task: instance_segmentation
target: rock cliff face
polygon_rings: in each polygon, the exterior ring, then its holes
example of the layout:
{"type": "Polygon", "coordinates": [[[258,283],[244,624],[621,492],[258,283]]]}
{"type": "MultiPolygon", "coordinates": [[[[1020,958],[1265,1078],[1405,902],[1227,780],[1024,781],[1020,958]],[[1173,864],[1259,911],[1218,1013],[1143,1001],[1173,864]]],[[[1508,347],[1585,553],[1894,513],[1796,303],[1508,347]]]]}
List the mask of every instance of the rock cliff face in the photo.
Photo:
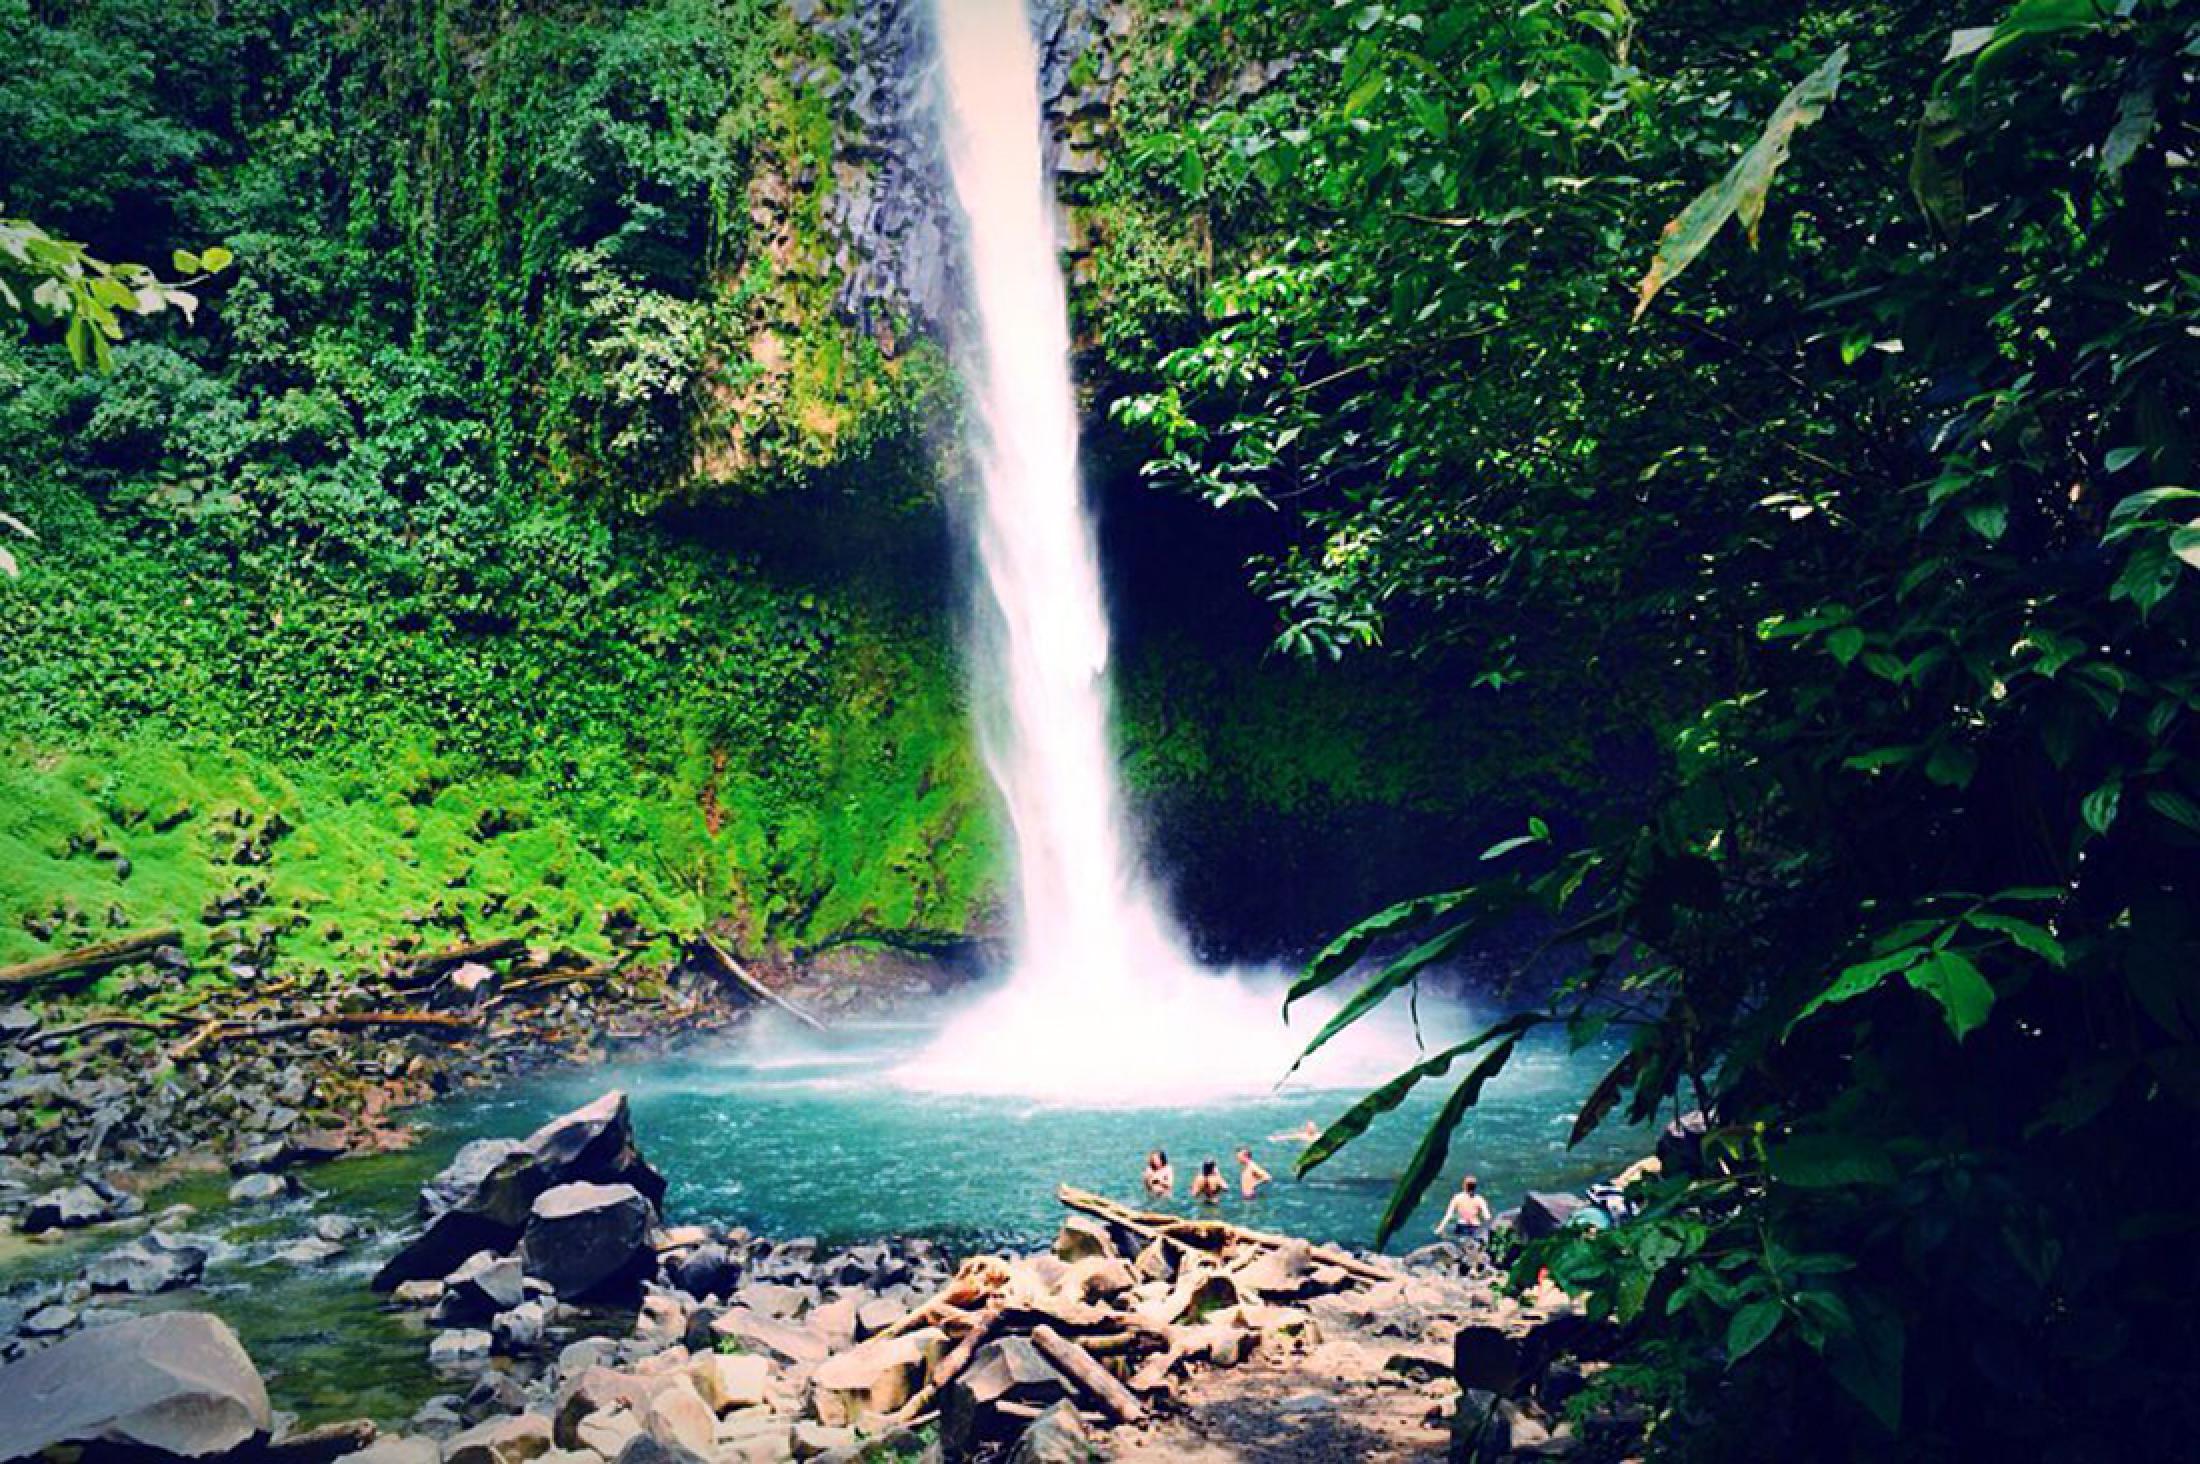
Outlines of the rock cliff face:
{"type": "MultiPolygon", "coordinates": [[[[833,121],[831,167],[811,185],[821,189],[821,222],[832,245],[836,311],[891,350],[894,325],[903,321],[936,335],[948,324],[958,296],[953,277],[960,264],[951,190],[934,125],[937,75],[929,0],[867,0],[844,15],[825,15],[817,0],[791,0],[796,21],[820,42],[825,59],[803,64],[791,78],[797,87],[811,87],[830,104],[833,121]]],[[[1057,177],[1090,176],[1105,167],[1120,66],[1117,45],[1131,34],[1133,19],[1127,0],[1035,0],[1032,19],[1040,50],[1040,89],[1049,131],[1046,156],[1057,177]]]]}

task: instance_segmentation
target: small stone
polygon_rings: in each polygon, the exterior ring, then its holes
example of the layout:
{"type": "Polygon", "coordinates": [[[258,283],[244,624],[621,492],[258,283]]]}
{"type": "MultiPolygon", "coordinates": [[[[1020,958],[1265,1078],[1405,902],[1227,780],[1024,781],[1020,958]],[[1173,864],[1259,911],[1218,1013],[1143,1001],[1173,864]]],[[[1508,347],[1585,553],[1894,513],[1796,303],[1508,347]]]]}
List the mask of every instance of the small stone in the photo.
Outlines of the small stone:
{"type": "Polygon", "coordinates": [[[406,1307],[421,1307],[432,1306],[441,1299],[446,1285],[440,1280],[418,1280],[401,1283],[391,1291],[392,1303],[406,1307]]]}
{"type": "Polygon", "coordinates": [[[292,1192],[291,1182],[282,1175],[274,1173],[254,1173],[241,1178],[229,1188],[228,1197],[231,1203],[248,1204],[269,1203],[286,1199],[292,1192]]]}
{"type": "Polygon", "coordinates": [[[549,1452],[552,1446],[550,1421],[538,1414],[523,1413],[516,1416],[489,1420],[449,1439],[443,1447],[443,1464],[525,1464],[549,1452]]]}
{"type": "Polygon", "coordinates": [[[429,1350],[430,1365],[438,1367],[468,1366],[485,1361],[492,1353],[493,1339],[489,1332],[476,1329],[459,1329],[442,1333],[432,1340],[429,1350]]]}
{"type": "Polygon", "coordinates": [[[19,1327],[20,1334],[27,1337],[49,1337],[61,1335],[77,1325],[79,1321],[79,1313],[75,1308],[61,1304],[53,1304],[38,1309],[24,1318],[19,1327]]]}
{"type": "Polygon", "coordinates": [[[364,1448],[345,1457],[341,1464],[440,1464],[443,1451],[434,1439],[417,1435],[392,1435],[378,1438],[364,1448]]]}

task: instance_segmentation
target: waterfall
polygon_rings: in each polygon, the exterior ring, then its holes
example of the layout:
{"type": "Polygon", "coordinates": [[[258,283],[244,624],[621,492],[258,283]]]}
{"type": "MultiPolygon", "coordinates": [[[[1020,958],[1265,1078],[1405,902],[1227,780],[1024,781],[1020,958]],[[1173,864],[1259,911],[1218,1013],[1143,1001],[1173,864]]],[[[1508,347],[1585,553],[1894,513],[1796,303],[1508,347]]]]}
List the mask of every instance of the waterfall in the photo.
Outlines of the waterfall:
{"type": "Polygon", "coordinates": [[[1009,822],[1017,886],[1007,983],[949,1026],[929,1051],[898,1074],[913,1087],[1107,1102],[1177,1099],[1193,1093],[1263,1090],[1283,1074],[1293,1049],[1272,1000],[1233,978],[1201,972],[1187,954],[1137,856],[1117,779],[1111,721],[1110,638],[1094,532],[1078,470],[1078,424],[1055,207],[1043,159],[1037,52],[1023,0],[934,0],[941,73],[940,125],[964,234],[969,325],[957,342],[957,360],[972,406],[971,456],[978,493],[970,523],[984,586],[971,648],[983,751],[1009,822]]]}

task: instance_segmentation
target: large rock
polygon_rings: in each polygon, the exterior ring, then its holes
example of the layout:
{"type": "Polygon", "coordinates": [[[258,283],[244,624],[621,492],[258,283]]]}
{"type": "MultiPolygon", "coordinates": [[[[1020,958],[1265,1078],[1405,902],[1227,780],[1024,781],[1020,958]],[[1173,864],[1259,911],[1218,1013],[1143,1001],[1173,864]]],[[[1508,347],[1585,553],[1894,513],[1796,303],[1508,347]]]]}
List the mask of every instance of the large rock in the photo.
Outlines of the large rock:
{"type": "Polygon", "coordinates": [[[986,1343],[941,1394],[940,1440],[949,1458],[963,1457],[988,1442],[1005,1442],[1023,1420],[997,1407],[1002,1402],[1043,1409],[1073,1396],[1072,1386],[1025,1337],[1005,1336],[986,1343]]]}
{"type": "Polygon", "coordinates": [[[18,1226],[24,1233],[34,1234],[53,1229],[79,1228],[113,1218],[114,1206],[106,1197],[88,1185],[75,1184],[42,1195],[32,1201],[22,1214],[18,1226]]]}
{"type": "Polygon", "coordinates": [[[687,1376],[681,1376],[658,1388],[651,1397],[645,1417],[645,1426],[650,1436],[664,1445],[702,1455],[710,1452],[715,1438],[716,1416],[687,1376]]]}
{"type": "Polygon", "coordinates": [[[707,1243],[676,1256],[666,1265],[670,1278],[676,1286],[697,1299],[729,1297],[742,1278],[739,1262],[724,1245],[707,1243]]]}
{"type": "Polygon", "coordinates": [[[739,1409],[757,1407],[767,1402],[774,1368],[771,1360],[763,1356],[706,1353],[693,1359],[689,1369],[690,1380],[704,1400],[716,1413],[723,1414],[739,1409]]]}
{"type": "Polygon", "coordinates": [[[450,1166],[422,1190],[421,1207],[429,1218],[426,1228],[386,1263],[373,1280],[377,1290],[387,1290],[405,1281],[443,1275],[477,1250],[510,1251],[528,1226],[535,1201],[556,1187],[577,1183],[632,1187],[654,1208],[665,1193],[665,1179],[649,1166],[634,1141],[628,1103],[617,1090],[546,1125],[522,1141],[477,1141],[463,1148],[450,1166]]]}
{"type": "Polygon", "coordinates": [[[518,1306],[525,1298],[521,1264],[515,1257],[501,1257],[490,1251],[476,1252],[444,1279],[444,1292],[437,1304],[433,1320],[441,1326],[464,1325],[483,1321],[518,1306]]]}
{"type": "Polygon", "coordinates": [[[818,1419],[829,1425],[856,1425],[871,1415],[893,1413],[909,1401],[924,1384],[928,1370],[946,1348],[946,1335],[937,1328],[920,1328],[898,1336],[876,1338],[827,1359],[813,1374],[813,1400],[818,1419]]]}
{"type": "Polygon", "coordinates": [[[1009,1464],[1088,1464],[1102,1457],[1074,1405],[1066,1400],[1051,1406],[1025,1429],[1009,1458],[1009,1464]]]}
{"type": "Polygon", "coordinates": [[[808,1366],[821,1362],[830,1354],[830,1348],[814,1330],[737,1307],[714,1318],[710,1324],[712,1333],[721,1340],[731,1340],[745,1350],[765,1355],[791,1366],[808,1366]]]}
{"type": "Polygon", "coordinates": [[[552,1447],[551,1421],[538,1414],[521,1413],[515,1416],[492,1419],[452,1437],[443,1445],[443,1464],[526,1464],[549,1452],[552,1447]]]}
{"type": "Polygon", "coordinates": [[[132,1445],[193,1458],[226,1452],[271,1429],[270,1404],[261,1377],[232,1331],[219,1318],[200,1312],[168,1312],[87,1330],[0,1369],[0,1459],[17,1459],[65,1442],[132,1445]]]}
{"type": "Polygon", "coordinates": [[[210,1252],[156,1231],[126,1246],[118,1247],[90,1263],[85,1270],[85,1278],[95,1291],[123,1291],[135,1295],[149,1295],[196,1283],[202,1274],[210,1252]]]}
{"type": "Polygon", "coordinates": [[[647,1239],[656,1217],[653,1203],[632,1185],[579,1182],[554,1187],[536,1198],[521,1244],[520,1257],[527,1273],[548,1283],[560,1298],[568,1300],[601,1296],[633,1287],[655,1266],[655,1254],[647,1239]]]}
{"type": "Polygon", "coordinates": [[[1528,1192],[1523,1197],[1515,1223],[1520,1233],[1530,1239],[1539,1239],[1557,1233],[1578,1212],[1587,1207],[1587,1201],[1578,1196],[1562,1193],[1528,1192]]]}

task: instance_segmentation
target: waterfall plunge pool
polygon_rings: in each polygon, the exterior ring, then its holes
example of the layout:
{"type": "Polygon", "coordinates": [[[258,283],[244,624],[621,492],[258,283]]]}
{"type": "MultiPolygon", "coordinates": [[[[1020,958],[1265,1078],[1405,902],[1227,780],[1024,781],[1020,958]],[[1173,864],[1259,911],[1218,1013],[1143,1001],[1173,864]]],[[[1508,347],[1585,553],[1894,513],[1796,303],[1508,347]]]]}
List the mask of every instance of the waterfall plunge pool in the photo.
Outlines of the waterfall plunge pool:
{"type": "MultiPolygon", "coordinates": [[[[1194,1211],[1182,1193],[1201,1158],[1217,1158],[1233,1181],[1222,1215],[1260,1227],[1364,1246],[1388,1195],[1448,1087],[1434,1082],[1305,1181],[1288,1177],[1298,1147],[1266,1136],[1337,1116],[1366,1085],[1155,1105],[1074,1106],[906,1090],[891,1075],[938,1033],[936,1022],[877,1023],[820,1038],[763,1020],[729,1040],[646,1061],[549,1072],[446,1100],[414,1114],[422,1141],[408,1152],[346,1160],[301,1173],[306,1196],[269,1210],[225,1205],[226,1176],[188,1180],[152,1198],[151,1209],[187,1200],[201,1211],[176,1229],[214,1251],[201,1288],[114,1303],[131,1310],[203,1306],[231,1322],[266,1375],[276,1405],[310,1423],[364,1415],[397,1426],[429,1397],[466,1388],[427,1366],[428,1332],[417,1314],[388,1311],[367,1281],[412,1218],[417,1188],[469,1138],[519,1135],[613,1087],[629,1093],[639,1144],[668,1180],[667,1221],[739,1224],[776,1238],[811,1234],[832,1245],[889,1235],[935,1236],[957,1252],[1045,1245],[1060,1222],[1054,1187],[1062,1181],[1142,1204],[1137,1175],[1149,1147],[1166,1148],[1180,1176],[1176,1210],[1194,1211]],[[328,1266],[296,1266],[274,1255],[327,1213],[360,1220],[364,1237],[328,1266]],[[1238,1200],[1230,1152],[1246,1142],[1279,1178],[1257,1202],[1238,1200]]],[[[1443,1176],[1394,1249],[1425,1241],[1446,1192],[1471,1168],[1500,1209],[1530,1188],[1573,1188],[1622,1167],[1648,1148],[1649,1136],[1614,1126],[1572,1152],[1565,1143],[1578,1103],[1617,1053],[1606,1047],[1573,1053],[1558,1039],[1525,1043],[1457,1133],[1443,1176]]],[[[0,1259],[0,1322],[8,1326],[45,1291],[75,1276],[94,1253],[140,1232],[107,1230],[40,1246],[18,1241],[0,1259]]]]}

